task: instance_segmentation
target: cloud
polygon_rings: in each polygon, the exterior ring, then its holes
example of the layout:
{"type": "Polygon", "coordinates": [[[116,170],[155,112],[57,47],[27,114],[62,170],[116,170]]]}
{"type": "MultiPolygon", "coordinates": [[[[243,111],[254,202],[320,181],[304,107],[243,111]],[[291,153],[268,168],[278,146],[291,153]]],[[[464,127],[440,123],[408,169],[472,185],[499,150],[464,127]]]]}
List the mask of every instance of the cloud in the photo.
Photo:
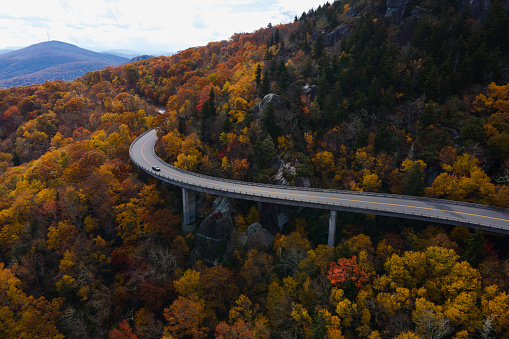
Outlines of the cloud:
{"type": "Polygon", "coordinates": [[[198,15],[196,15],[193,21],[193,27],[200,29],[204,28],[208,28],[207,27],[205,24],[203,19],[198,15]]]}
{"type": "Polygon", "coordinates": [[[217,0],[173,1],[147,0],[143,1],[121,0],[18,0],[0,9],[0,25],[2,32],[1,49],[10,46],[25,46],[46,40],[46,30],[52,39],[64,41],[95,50],[118,49],[132,49],[143,53],[164,52],[172,52],[193,46],[204,45],[211,41],[227,39],[235,33],[250,32],[265,26],[270,22],[274,24],[290,22],[297,15],[323,3],[322,1],[296,0],[217,0]]]}

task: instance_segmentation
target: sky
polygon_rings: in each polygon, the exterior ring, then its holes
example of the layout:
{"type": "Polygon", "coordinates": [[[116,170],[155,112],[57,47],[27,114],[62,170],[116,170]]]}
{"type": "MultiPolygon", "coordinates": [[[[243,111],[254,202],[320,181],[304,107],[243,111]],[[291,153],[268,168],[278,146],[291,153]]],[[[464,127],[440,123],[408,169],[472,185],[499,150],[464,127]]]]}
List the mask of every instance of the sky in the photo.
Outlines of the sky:
{"type": "Polygon", "coordinates": [[[67,0],[8,0],[0,9],[0,49],[25,47],[37,43],[50,40],[62,41],[99,52],[120,49],[133,51],[140,54],[165,55],[191,47],[205,45],[209,42],[228,39],[235,33],[252,32],[271,23],[275,24],[292,22],[295,16],[324,4],[327,0],[263,0],[259,1],[245,0],[67,0]]]}

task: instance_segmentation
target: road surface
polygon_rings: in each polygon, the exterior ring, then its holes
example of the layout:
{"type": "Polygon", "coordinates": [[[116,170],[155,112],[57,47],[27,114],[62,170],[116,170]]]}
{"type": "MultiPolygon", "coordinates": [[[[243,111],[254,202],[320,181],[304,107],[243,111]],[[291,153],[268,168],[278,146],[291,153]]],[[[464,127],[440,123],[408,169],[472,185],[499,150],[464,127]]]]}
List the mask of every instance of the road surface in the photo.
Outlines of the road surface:
{"type": "Polygon", "coordinates": [[[145,132],[130,145],[130,157],[136,165],[154,177],[181,187],[207,193],[243,199],[273,203],[314,208],[389,216],[477,228],[493,232],[509,234],[509,210],[480,205],[445,200],[385,194],[293,187],[243,182],[205,176],[179,169],[162,161],[154,152],[154,148],[157,138],[156,129],[145,132]],[[161,171],[153,171],[152,166],[158,166],[161,171]]]}

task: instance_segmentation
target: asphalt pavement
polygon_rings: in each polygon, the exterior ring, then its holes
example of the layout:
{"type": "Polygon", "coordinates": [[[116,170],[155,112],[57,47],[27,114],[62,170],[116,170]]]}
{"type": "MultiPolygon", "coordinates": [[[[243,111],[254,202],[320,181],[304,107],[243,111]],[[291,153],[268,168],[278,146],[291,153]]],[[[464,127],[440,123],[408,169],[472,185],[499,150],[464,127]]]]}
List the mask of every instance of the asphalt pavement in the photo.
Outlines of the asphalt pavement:
{"type": "Polygon", "coordinates": [[[251,183],[206,176],[182,170],[164,162],[154,153],[154,147],[157,140],[156,129],[145,132],[131,144],[130,155],[136,165],[151,175],[169,183],[182,187],[208,193],[236,198],[281,204],[333,210],[382,215],[464,226],[486,230],[493,232],[509,234],[509,210],[482,205],[444,200],[386,194],[319,189],[251,183]],[[158,171],[154,170],[153,166],[159,167],[158,171]]]}

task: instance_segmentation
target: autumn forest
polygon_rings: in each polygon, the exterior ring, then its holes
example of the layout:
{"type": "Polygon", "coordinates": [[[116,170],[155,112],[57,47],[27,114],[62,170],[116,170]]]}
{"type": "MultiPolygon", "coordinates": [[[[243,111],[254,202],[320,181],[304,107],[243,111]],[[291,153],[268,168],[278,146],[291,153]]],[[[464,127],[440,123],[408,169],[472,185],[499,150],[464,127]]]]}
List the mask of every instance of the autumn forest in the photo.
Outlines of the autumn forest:
{"type": "Polygon", "coordinates": [[[198,199],[200,220],[193,230],[182,226],[182,190],[145,174],[129,159],[129,146],[136,137],[150,128],[158,128],[157,156],[180,168],[207,175],[263,183],[409,195],[462,201],[509,209],[509,11],[497,0],[482,14],[468,6],[469,1],[409,0],[399,19],[388,15],[387,1],[339,0],[302,13],[290,24],[267,26],[251,33],[234,34],[230,39],[113,68],[92,72],[72,82],[57,81],[0,90],[0,338],[423,338],[509,338],[509,252],[507,236],[467,228],[370,215],[338,212],[338,231],[335,247],[327,247],[328,211],[280,207],[201,194],[198,199]]]}

